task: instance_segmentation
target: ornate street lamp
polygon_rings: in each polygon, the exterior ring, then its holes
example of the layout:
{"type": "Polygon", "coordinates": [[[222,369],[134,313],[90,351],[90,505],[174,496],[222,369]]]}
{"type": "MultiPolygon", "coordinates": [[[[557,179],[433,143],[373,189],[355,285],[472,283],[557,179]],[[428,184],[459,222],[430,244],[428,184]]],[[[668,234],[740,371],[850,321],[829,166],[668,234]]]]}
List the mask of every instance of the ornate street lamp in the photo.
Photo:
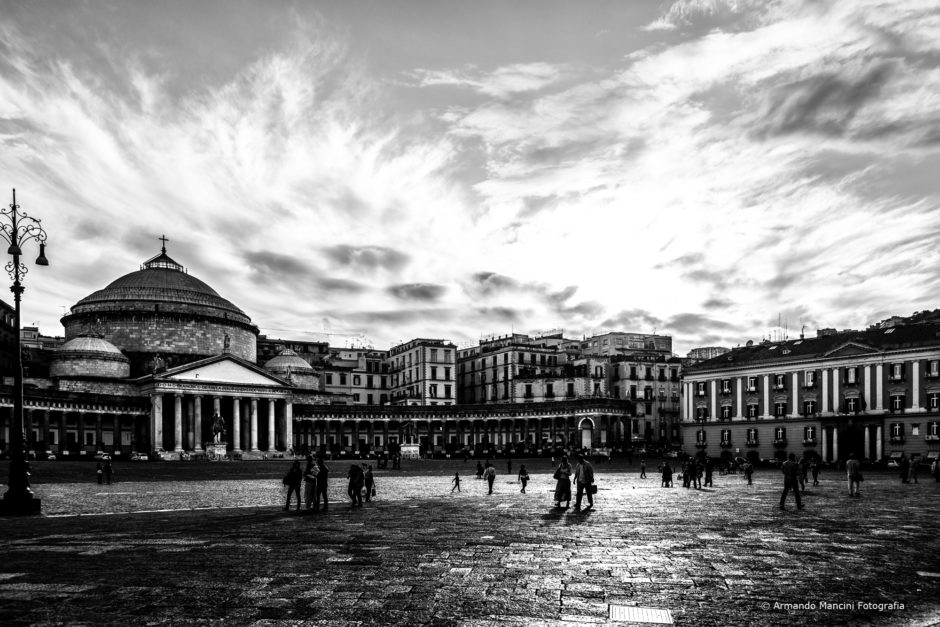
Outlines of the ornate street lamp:
{"type": "Polygon", "coordinates": [[[48,265],[45,253],[46,234],[39,220],[19,211],[13,189],[13,203],[7,208],[0,208],[0,235],[10,245],[7,251],[12,257],[12,261],[6,264],[5,269],[13,280],[11,290],[14,294],[15,310],[14,327],[15,331],[14,406],[11,429],[9,488],[0,504],[0,514],[7,515],[39,514],[41,510],[40,499],[34,497],[29,484],[29,479],[23,408],[24,403],[22,358],[20,328],[20,311],[21,295],[25,289],[21,282],[28,269],[20,260],[23,245],[31,240],[38,241],[41,251],[35,263],[42,266],[48,265]]]}

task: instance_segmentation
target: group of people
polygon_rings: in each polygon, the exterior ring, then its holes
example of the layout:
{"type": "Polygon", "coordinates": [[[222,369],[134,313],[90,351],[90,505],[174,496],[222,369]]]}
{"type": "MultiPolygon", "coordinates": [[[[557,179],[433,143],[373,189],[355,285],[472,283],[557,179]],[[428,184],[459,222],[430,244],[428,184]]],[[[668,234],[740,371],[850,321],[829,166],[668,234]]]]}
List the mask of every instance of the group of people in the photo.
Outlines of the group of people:
{"type": "Polygon", "coordinates": [[[593,496],[596,492],[596,485],[594,481],[594,468],[581,454],[577,456],[577,465],[573,470],[569,462],[567,455],[561,457],[559,465],[555,470],[553,477],[556,481],[554,499],[556,508],[561,508],[561,501],[565,502],[564,510],[570,508],[572,474],[576,485],[576,500],[575,511],[581,511],[582,498],[586,495],[588,502],[587,509],[592,509],[594,504],[593,496]]]}
{"type": "MultiPolygon", "coordinates": [[[[288,488],[285,511],[290,510],[292,499],[296,493],[297,503],[296,510],[301,510],[301,490],[302,488],[304,506],[308,510],[319,511],[321,497],[323,502],[322,510],[328,509],[328,487],[329,469],[322,458],[316,460],[308,454],[305,469],[301,470],[299,460],[295,460],[291,468],[282,481],[288,488]]],[[[351,465],[347,475],[348,485],[347,491],[352,507],[363,507],[363,497],[367,503],[376,495],[375,483],[372,466],[364,463],[351,465]]]]}
{"type": "Polygon", "coordinates": [[[102,460],[97,462],[96,469],[97,483],[102,485],[105,481],[109,486],[112,482],[113,472],[112,462],[110,457],[104,457],[102,460]]]}

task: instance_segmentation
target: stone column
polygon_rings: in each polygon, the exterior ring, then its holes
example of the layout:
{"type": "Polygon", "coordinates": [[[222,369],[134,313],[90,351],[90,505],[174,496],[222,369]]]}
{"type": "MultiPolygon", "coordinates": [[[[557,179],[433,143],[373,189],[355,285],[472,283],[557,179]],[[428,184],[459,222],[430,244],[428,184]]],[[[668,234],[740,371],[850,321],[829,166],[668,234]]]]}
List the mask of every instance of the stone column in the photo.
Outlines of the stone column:
{"type": "MultiPolygon", "coordinates": [[[[151,397],[151,413],[150,428],[151,450],[155,450],[163,448],[163,394],[153,394],[151,397]]],[[[63,426],[65,421],[62,419],[63,426]]]]}
{"type": "Polygon", "coordinates": [[[713,379],[710,383],[710,400],[711,398],[709,420],[716,420],[718,417],[718,411],[717,407],[718,397],[718,381],[713,379]]]}
{"type": "Polygon", "coordinates": [[[255,452],[259,451],[258,446],[258,398],[250,398],[250,441],[249,443],[250,451],[255,452]]]}
{"type": "Polygon", "coordinates": [[[838,446],[838,427],[833,427],[833,461],[837,461],[839,459],[838,446]]]}
{"type": "MultiPolygon", "coordinates": [[[[79,454],[84,450],[85,442],[84,433],[84,424],[85,412],[81,410],[77,412],[77,435],[79,454]]],[[[24,426],[29,425],[28,421],[24,419],[24,426]]],[[[28,410],[24,410],[24,414],[27,414],[26,418],[28,418],[28,410]]]]}
{"type": "Polygon", "coordinates": [[[217,415],[221,416],[221,398],[217,396],[213,396],[213,416],[217,415]]]}
{"type": "Polygon", "coordinates": [[[293,450],[293,425],[292,402],[288,400],[285,403],[285,440],[288,448],[293,450]]]}
{"type": "Polygon", "coordinates": [[[272,452],[276,451],[276,432],[275,428],[276,412],[276,403],[275,399],[269,399],[268,404],[268,442],[267,451],[272,452]]]}
{"type": "Polygon", "coordinates": [[[49,450],[49,434],[50,414],[50,410],[44,410],[42,420],[41,433],[43,441],[44,450],[49,450]]]}
{"type": "Polygon", "coordinates": [[[830,406],[829,391],[827,371],[825,368],[820,371],[821,385],[821,407],[820,411],[824,416],[830,412],[830,406]]]}
{"type": "Polygon", "coordinates": [[[919,360],[914,360],[911,365],[912,396],[910,410],[916,412],[920,411],[919,398],[920,382],[919,378],[920,362],[919,360]]]}
{"type": "Polygon", "coordinates": [[[203,450],[202,441],[203,443],[203,433],[201,401],[201,396],[197,395],[193,400],[194,426],[194,450],[198,452],[203,450]]]}
{"type": "Polygon", "coordinates": [[[743,410],[743,389],[745,381],[742,377],[738,377],[735,379],[736,385],[736,413],[735,418],[739,420],[744,419],[743,410]]]}
{"type": "MultiPolygon", "coordinates": [[[[837,414],[842,411],[842,409],[839,397],[839,387],[840,383],[839,376],[839,368],[832,368],[833,384],[833,393],[832,397],[833,405],[833,412],[837,414]]],[[[834,446],[836,440],[834,436],[834,446]]],[[[834,459],[838,459],[837,454],[834,459]]]]}
{"type": "MultiPolygon", "coordinates": [[[[860,406],[863,400],[865,404],[864,410],[860,409],[860,413],[868,414],[870,409],[869,404],[872,400],[871,389],[871,365],[867,365],[863,367],[863,391],[860,400],[860,406]]],[[[866,446],[866,457],[868,454],[868,449],[866,446]]]]}
{"type": "Polygon", "coordinates": [[[883,401],[883,364],[877,364],[875,370],[875,409],[883,412],[884,408],[883,401]]]}
{"type": "Polygon", "coordinates": [[[182,417],[182,394],[177,392],[174,396],[174,452],[180,452],[183,450],[182,441],[183,432],[182,417]]]}
{"type": "Polygon", "coordinates": [[[883,447],[882,426],[877,424],[876,429],[876,455],[878,460],[882,459],[883,453],[883,447]]]}
{"type": "Polygon", "coordinates": [[[826,462],[830,461],[828,458],[827,448],[828,438],[828,428],[824,426],[821,430],[821,448],[822,454],[821,456],[823,461],[826,462]]]}
{"type": "Polygon", "coordinates": [[[241,452],[241,397],[234,397],[232,400],[233,413],[232,422],[232,452],[241,452]]]}
{"type": "Polygon", "coordinates": [[[870,426],[865,424],[864,429],[864,451],[865,457],[869,457],[870,445],[870,426]]]}
{"type": "Polygon", "coordinates": [[[796,418],[800,417],[801,413],[799,389],[799,373],[795,371],[792,375],[792,393],[790,396],[793,405],[791,413],[791,417],[796,418]]]}
{"type": "Polygon", "coordinates": [[[352,447],[354,452],[359,451],[359,441],[360,419],[353,420],[352,433],[352,447]]]}
{"type": "Polygon", "coordinates": [[[195,413],[193,396],[188,396],[185,403],[186,411],[184,448],[189,451],[195,450],[195,442],[197,438],[195,430],[195,422],[194,417],[195,413]]]}
{"type": "Polygon", "coordinates": [[[95,421],[95,439],[96,451],[102,451],[103,440],[102,415],[100,414],[96,414],[95,421]]]}
{"type": "Polygon", "coordinates": [[[770,375],[764,375],[763,380],[764,402],[764,412],[763,417],[768,419],[772,416],[770,406],[770,375]]]}

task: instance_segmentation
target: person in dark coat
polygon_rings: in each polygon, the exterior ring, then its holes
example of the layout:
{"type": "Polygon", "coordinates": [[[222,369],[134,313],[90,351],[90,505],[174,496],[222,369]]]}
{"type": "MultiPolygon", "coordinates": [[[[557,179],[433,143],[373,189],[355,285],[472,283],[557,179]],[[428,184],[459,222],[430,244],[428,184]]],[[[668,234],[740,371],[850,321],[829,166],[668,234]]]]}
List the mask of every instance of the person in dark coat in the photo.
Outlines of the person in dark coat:
{"type": "Polygon", "coordinates": [[[352,502],[352,507],[358,506],[362,507],[362,492],[364,485],[364,474],[362,468],[357,464],[352,464],[348,473],[348,493],[352,502]]]}
{"type": "Polygon", "coordinates": [[[661,465],[662,481],[662,487],[667,488],[672,487],[673,481],[673,470],[668,461],[666,461],[661,465]]]}
{"type": "Polygon", "coordinates": [[[706,487],[713,487],[713,463],[711,458],[707,458],[705,462],[704,469],[704,478],[705,476],[704,485],[706,487]]]}
{"type": "Polygon", "coordinates": [[[372,494],[374,490],[375,486],[375,482],[373,474],[372,466],[368,465],[367,469],[365,471],[364,475],[365,495],[365,499],[367,502],[371,501],[372,494]]]}
{"type": "Polygon", "coordinates": [[[296,493],[297,499],[297,510],[301,510],[301,486],[303,477],[303,473],[300,467],[300,460],[295,460],[291,468],[283,480],[283,483],[288,486],[287,500],[284,508],[287,512],[290,508],[291,499],[293,494],[296,493]]]}
{"type": "Polygon", "coordinates": [[[787,494],[792,490],[797,504],[797,509],[803,509],[800,493],[799,484],[800,466],[796,459],[795,454],[790,453],[787,461],[782,464],[782,471],[784,478],[784,488],[780,498],[779,509],[785,509],[785,502],[787,494]]]}
{"type": "Polygon", "coordinates": [[[113,474],[113,468],[112,461],[110,457],[106,457],[104,461],[104,467],[103,469],[106,482],[109,486],[112,482],[113,474]]]}
{"type": "Polygon", "coordinates": [[[476,471],[476,475],[478,479],[482,479],[483,477],[484,471],[484,467],[480,461],[479,460],[477,466],[476,471]]]}
{"type": "Polygon", "coordinates": [[[571,475],[573,471],[569,463],[567,456],[562,456],[561,461],[554,474],[556,481],[556,486],[554,496],[555,506],[560,508],[561,501],[565,501],[565,510],[570,506],[571,494],[571,475]]]}
{"type": "Polygon", "coordinates": [[[903,452],[899,462],[900,470],[900,476],[903,483],[910,483],[909,478],[910,466],[910,462],[906,456],[903,452]]]}
{"type": "Polygon", "coordinates": [[[323,510],[328,509],[328,499],[327,492],[329,469],[321,457],[317,462],[316,491],[314,501],[315,508],[319,509],[321,495],[323,500],[323,510]]]}

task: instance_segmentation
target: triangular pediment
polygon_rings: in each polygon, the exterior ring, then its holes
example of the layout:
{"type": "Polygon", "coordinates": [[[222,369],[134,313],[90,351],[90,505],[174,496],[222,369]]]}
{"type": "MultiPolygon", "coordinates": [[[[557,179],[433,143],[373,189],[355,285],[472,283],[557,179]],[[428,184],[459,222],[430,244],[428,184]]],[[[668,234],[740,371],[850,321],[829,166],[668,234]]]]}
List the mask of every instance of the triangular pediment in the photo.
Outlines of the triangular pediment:
{"type": "Polygon", "coordinates": [[[248,365],[229,357],[224,357],[208,362],[204,361],[177,368],[157,376],[156,378],[166,381],[206,382],[242,385],[285,387],[284,382],[252,365],[248,365]]]}
{"type": "Polygon", "coordinates": [[[836,347],[824,354],[825,357],[844,357],[858,355],[868,355],[881,352],[879,349],[860,342],[848,342],[836,347]]]}

